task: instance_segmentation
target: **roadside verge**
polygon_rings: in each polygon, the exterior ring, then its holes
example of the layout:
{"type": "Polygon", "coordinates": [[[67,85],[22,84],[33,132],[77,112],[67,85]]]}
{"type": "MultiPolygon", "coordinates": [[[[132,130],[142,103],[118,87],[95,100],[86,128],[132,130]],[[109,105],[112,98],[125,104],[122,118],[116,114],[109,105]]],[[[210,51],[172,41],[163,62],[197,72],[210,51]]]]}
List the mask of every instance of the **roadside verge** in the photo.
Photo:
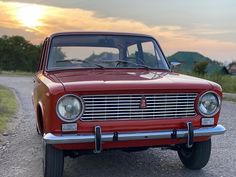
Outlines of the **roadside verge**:
{"type": "Polygon", "coordinates": [[[223,100],[228,101],[236,102],[236,94],[234,93],[223,93],[223,100]]]}
{"type": "Polygon", "coordinates": [[[8,123],[10,117],[11,117],[16,113],[17,107],[17,101],[13,92],[7,88],[3,86],[0,85],[0,133],[3,133],[6,129],[7,125],[7,121],[8,123]]]}

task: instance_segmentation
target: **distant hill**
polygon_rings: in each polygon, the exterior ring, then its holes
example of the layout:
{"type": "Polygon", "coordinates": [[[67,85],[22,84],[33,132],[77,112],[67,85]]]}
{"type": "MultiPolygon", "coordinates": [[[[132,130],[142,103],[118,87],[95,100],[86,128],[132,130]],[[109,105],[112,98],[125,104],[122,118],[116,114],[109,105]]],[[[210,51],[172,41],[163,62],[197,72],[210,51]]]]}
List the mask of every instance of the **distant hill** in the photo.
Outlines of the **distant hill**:
{"type": "Polygon", "coordinates": [[[178,71],[180,71],[186,73],[191,73],[194,66],[197,62],[207,61],[208,62],[207,71],[208,74],[219,73],[224,73],[223,68],[223,64],[219,62],[213,60],[207,57],[206,57],[199,53],[195,52],[190,52],[180,51],[168,57],[167,58],[169,62],[175,61],[176,62],[180,62],[181,64],[181,66],[179,66],[178,71]]]}

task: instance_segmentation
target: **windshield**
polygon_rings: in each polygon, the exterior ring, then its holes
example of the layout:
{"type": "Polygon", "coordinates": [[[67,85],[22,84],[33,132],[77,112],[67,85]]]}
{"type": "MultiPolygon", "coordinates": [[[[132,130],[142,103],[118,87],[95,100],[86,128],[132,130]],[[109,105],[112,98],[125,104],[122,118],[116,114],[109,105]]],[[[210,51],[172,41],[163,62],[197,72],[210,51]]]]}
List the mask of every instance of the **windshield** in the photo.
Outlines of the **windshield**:
{"type": "Polygon", "coordinates": [[[156,42],[152,38],[148,37],[129,36],[111,35],[72,35],[70,36],[58,36],[53,38],[51,45],[47,69],[50,70],[74,69],[85,68],[138,68],[161,69],[168,69],[168,66],[156,42]]]}

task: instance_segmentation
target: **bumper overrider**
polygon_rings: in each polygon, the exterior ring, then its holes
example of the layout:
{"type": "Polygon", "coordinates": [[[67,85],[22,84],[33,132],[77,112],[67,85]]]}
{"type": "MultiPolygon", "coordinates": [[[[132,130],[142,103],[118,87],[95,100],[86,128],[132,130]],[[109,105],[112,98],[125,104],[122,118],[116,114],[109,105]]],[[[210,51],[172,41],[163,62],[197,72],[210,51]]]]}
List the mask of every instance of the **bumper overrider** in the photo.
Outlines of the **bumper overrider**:
{"type": "Polygon", "coordinates": [[[134,132],[120,133],[116,132],[112,133],[102,133],[101,127],[96,125],[94,134],[71,134],[55,135],[51,133],[44,134],[43,139],[46,144],[63,144],[84,143],[95,142],[95,151],[97,152],[101,151],[102,147],[101,148],[102,142],[104,142],[125,141],[132,140],[137,140],[160,139],[164,139],[183,138],[187,138],[187,144],[190,148],[191,147],[193,143],[193,137],[203,137],[224,134],[226,130],[222,125],[220,125],[209,127],[203,127],[196,129],[194,129],[191,122],[187,122],[187,129],[175,130],[154,131],[142,132],[134,132]]]}

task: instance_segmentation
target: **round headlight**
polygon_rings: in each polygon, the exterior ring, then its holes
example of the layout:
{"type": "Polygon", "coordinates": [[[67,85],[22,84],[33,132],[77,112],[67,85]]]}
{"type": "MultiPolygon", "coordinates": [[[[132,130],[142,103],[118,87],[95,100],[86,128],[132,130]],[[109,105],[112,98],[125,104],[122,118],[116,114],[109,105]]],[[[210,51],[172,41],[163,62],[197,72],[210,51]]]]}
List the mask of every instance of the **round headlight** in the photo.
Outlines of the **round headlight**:
{"type": "Polygon", "coordinates": [[[82,100],[78,97],[74,95],[66,95],[62,97],[61,97],[58,101],[56,109],[57,114],[60,119],[66,122],[73,122],[77,120],[82,113],[83,107],[82,100]]]}
{"type": "Polygon", "coordinates": [[[201,114],[207,117],[209,117],[213,116],[219,111],[221,103],[220,97],[215,93],[213,92],[207,92],[205,93],[200,97],[199,102],[199,110],[201,114]]]}

